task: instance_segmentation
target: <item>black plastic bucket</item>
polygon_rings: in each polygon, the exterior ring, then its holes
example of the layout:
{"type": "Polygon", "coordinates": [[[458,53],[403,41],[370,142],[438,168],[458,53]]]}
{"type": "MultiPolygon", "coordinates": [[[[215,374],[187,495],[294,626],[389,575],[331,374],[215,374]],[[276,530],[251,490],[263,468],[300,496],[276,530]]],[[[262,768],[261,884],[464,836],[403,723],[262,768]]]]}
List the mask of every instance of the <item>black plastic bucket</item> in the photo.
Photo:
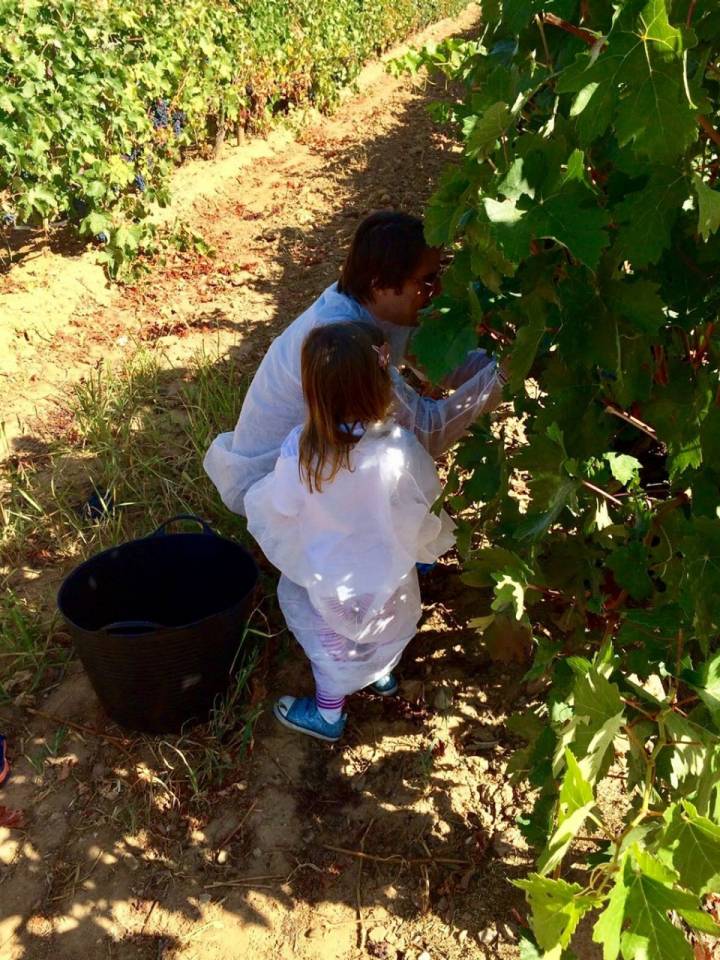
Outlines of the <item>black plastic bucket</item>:
{"type": "Polygon", "coordinates": [[[251,554],[239,544],[215,534],[203,520],[183,514],[168,521],[149,536],[114,547],[87,560],[65,579],[58,594],[58,607],[68,625],[80,659],[105,710],[114,721],[126,727],[151,733],[177,732],[183,725],[206,720],[215,697],[226,690],[250,613],[258,572],[251,554]],[[194,520],[202,525],[203,532],[167,533],[168,524],[181,519],[194,520]]]}

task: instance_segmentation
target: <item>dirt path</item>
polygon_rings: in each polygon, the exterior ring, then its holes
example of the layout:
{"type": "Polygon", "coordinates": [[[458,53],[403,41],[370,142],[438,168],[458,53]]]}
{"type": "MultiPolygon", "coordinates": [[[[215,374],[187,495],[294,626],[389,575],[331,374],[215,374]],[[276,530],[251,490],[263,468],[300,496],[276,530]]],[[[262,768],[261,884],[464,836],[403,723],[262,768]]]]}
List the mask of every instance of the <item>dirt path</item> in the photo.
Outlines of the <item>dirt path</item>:
{"type": "MultiPolygon", "coordinates": [[[[183,762],[172,742],[132,742],[106,721],[79,666],[41,706],[47,718],[0,714],[2,725],[14,735],[14,777],[0,795],[1,804],[24,811],[26,830],[0,830],[0,960],[93,958],[323,960],[372,956],[392,960],[518,956],[517,939],[524,901],[508,880],[525,873],[531,861],[514,823],[524,798],[506,783],[505,766],[514,745],[502,722],[520,700],[519,679],[488,665],[468,621],[478,604],[446,564],[425,583],[426,621],[404,660],[401,700],[355,697],[347,741],[334,749],[290,735],[265,714],[258,722],[251,757],[229,772],[224,788],[190,812],[169,795],[162,773],[183,762]]],[[[178,173],[178,208],[218,250],[215,260],[178,253],[132,288],[107,287],[92,250],[73,257],[46,249],[27,259],[0,282],[0,400],[7,454],[32,460],[46,441],[69,427],[62,403],[69,386],[100,363],[117,363],[139,344],[158,353],[179,379],[197,349],[229,353],[250,375],[271,338],[335,278],[347,242],[359,220],[372,209],[393,206],[419,212],[453,147],[425,115],[426,93],[416,82],[390,79],[376,65],[363,75],[360,94],[346,100],[335,117],[315,121],[295,142],[282,135],[232,151],[218,165],[192,163],[178,173]]],[[[258,696],[310,692],[309,670],[292,650],[273,665],[258,696]]],[[[477,21],[477,7],[424,33],[424,38],[469,30],[477,21]]]]}

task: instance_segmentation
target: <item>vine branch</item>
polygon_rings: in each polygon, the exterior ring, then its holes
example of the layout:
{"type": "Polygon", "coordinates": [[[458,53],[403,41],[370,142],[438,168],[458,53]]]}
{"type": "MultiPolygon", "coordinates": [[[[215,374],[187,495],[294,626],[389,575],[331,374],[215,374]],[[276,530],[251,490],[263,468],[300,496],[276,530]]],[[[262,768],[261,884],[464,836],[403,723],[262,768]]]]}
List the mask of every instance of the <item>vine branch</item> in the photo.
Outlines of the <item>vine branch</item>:
{"type": "Polygon", "coordinates": [[[606,412],[615,416],[634,426],[656,441],[657,439],[657,434],[654,428],[639,419],[633,415],[626,412],[613,402],[608,400],[603,400],[606,412]]]}
{"type": "Polygon", "coordinates": [[[699,124],[707,135],[715,144],[720,146],[720,134],[711,124],[707,117],[700,115],[698,119],[699,124]]]}
{"type": "Polygon", "coordinates": [[[575,25],[552,13],[545,12],[541,18],[544,22],[563,30],[581,39],[588,45],[592,47],[601,39],[596,34],[589,30],[575,25]]]}
{"type": "Polygon", "coordinates": [[[599,487],[584,478],[581,482],[583,486],[612,503],[618,506],[623,506],[622,501],[618,498],[599,487]]]}

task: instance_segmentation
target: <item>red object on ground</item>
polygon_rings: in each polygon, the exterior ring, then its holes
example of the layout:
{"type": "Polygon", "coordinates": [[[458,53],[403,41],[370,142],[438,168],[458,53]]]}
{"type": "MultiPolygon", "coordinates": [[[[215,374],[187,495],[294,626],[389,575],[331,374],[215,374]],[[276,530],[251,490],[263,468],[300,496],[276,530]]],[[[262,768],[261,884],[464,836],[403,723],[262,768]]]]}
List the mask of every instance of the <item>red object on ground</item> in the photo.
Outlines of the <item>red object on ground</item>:
{"type": "Polygon", "coordinates": [[[9,776],[10,770],[9,764],[7,760],[6,747],[6,739],[0,734],[0,786],[2,786],[9,776]]]}
{"type": "Polygon", "coordinates": [[[5,827],[11,829],[16,829],[21,830],[25,828],[25,820],[23,811],[11,809],[0,805],[0,827],[5,827]]]}

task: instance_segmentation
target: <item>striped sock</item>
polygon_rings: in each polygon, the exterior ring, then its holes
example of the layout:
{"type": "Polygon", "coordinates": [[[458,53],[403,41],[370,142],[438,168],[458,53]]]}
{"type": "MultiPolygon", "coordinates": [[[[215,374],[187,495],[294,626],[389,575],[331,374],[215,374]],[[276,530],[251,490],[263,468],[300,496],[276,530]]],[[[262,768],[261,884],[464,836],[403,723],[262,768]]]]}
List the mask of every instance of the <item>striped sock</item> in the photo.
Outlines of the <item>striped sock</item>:
{"type": "Polygon", "coordinates": [[[319,714],[327,723],[335,723],[341,718],[345,699],[344,697],[335,697],[327,695],[317,689],[315,698],[319,714]]]}

